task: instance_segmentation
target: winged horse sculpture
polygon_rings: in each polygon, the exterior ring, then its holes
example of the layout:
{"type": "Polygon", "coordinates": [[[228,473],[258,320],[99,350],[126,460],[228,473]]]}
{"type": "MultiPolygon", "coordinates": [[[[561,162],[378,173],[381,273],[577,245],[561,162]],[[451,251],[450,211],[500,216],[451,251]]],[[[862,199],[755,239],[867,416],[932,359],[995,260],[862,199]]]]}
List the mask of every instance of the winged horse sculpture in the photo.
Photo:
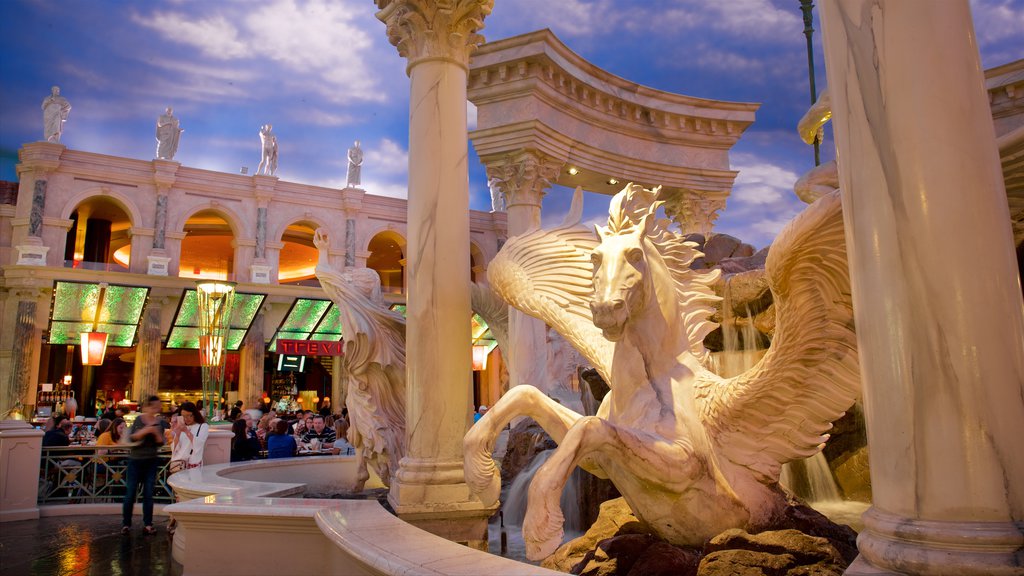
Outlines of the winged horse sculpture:
{"type": "Polygon", "coordinates": [[[342,366],[349,383],[346,399],[350,420],[349,439],[356,450],[359,466],[355,491],[362,491],[368,476],[367,465],[373,468],[385,485],[389,486],[405,450],[405,318],[387,307],[381,295],[379,277],[374,270],[366,268],[347,268],[341,273],[329,264],[329,236],[322,228],[314,232],[314,245],[318,248],[319,257],[315,272],[323,288],[335,303],[340,315],[345,354],[342,366]]]}
{"type": "Polygon", "coordinates": [[[659,191],[630,184],[612,199],[607,226],[594,231],[578,224],[583,207],[578,189],[567,221],[555,229],[531,231],[508,241],[489,266],[490,285],[511,305],[548,323],[577,347],[611,386],[595,417],[583,417],[527,385],[514,387],[470,430],[464,440],[466,482],[486,505],[499,498],[500,476],[490,456],[497,436],[513,417],[531,416],[560,444],[531,482],[523,531],[528,558],[537,560],[552,554],[563,538],[559,495],[576,465],[612,481],[640,520],[665,540],[678,545],[700,545],[726,529],[768,527],[784,510],[786,498],[778,483],[782,463],[814,455],[828,438],[826,432],[859,395],[859,372],[841,210],[838,194],[826,195],[799,215],[778,235],[765,265],[779,315],[772,347],[758,364],[742,374],[725,380],[707,369],[703,337],[716,327],[708,320],[717,299],[710,288],[720,271],[694,271],[689,266],[701,253],[657,215],[659,191]]]}

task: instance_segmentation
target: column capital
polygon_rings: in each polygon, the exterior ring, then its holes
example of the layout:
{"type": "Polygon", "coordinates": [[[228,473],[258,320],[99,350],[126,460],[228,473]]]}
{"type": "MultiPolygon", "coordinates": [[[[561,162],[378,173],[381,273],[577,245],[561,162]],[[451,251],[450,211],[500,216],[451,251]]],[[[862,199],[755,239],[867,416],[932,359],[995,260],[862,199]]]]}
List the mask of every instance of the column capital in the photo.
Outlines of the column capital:
{"type": "Polygon", "coordinates": [[[407,71],[420,61],[434,59],[451,61],[468,70],[469,55],[485,38],[476,32],[484,27],[484,19],[493,9],[493,0],[375,0],[378,10],[376,17],[386,24],[386,32],[390,43],[396,47],[400,55],[408,59],[407,71]]]}
{"type": "Polygon", "coordinates": [[[507,207],[523,204],[539,206],[546,190],[557,177],[564,164],[562,160],[549,156],[534,150],[519,150],[486,163],[486,172],[489,179],[498,179],[498,189],[505,195],[507,207]]]}
{"type": "Polygon", "coordinates": [[[712,231],[715,220],[719,217],[718,212],[724,209],[726,205],[726,199],[704,196],[701,192],[681,191],[677,194],[667,196],[665,207],[666,215],[676,221],[684,234],[699,233],[707,237],[712,231]]]}

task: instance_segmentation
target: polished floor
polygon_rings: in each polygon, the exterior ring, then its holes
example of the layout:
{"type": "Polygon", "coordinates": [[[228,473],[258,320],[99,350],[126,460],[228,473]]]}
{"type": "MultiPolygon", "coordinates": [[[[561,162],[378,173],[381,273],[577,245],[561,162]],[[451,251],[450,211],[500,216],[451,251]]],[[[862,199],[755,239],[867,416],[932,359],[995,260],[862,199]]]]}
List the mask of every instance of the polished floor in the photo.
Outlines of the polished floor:
{"type": "Polygon", "coordinates": [[[180,576],[183,567],[172,560],[169,539],[166,531],[167,517],[157,516],[154,520],[159,533],[154,536],[143,536],[138,518],[131,534],[126,536],[120,533],[120,515],[107,515],[54,517],[0,524],[0,576],[135,576],[180,576]]]}

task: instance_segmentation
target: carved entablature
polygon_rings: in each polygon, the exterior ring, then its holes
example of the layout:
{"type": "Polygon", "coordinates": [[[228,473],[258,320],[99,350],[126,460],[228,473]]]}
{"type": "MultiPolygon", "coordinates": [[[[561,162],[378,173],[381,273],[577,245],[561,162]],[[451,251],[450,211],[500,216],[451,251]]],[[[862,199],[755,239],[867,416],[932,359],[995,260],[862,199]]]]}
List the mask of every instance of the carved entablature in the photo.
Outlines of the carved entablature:
{"type": "Polygon", "coordinates": [[[508,206],[519,204],[539,204],[546,190],[557,177],[563,165],[562,161],[533,150],[524,150],[506,155],[487,164],[487,174],[489,179],[497,179],[499,188],[504,195],[508,206]]]}
{"type": "Polygon", "coordinates": [[[467,68],[469,55],[485,38],[476,32],[484,27],[484,19],[493,9],[493,0],[376,0],[378,10],[376,17],[386,24],[386,31],[390,43],[395,46],[401,56],[407,58],[410,67],[423,58],[439,58],[453,61],[467,68]]]}

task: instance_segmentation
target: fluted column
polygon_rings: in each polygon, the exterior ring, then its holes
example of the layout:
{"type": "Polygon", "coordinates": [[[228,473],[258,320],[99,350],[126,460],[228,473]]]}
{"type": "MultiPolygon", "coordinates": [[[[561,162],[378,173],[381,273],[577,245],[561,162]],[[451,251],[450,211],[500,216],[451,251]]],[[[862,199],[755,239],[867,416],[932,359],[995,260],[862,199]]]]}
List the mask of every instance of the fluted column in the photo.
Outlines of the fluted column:
{"type": "Polygon", "coordinates": [[[1024,541],[1024,459],[1020,448],[1024,432],[1024,315],[999,158],[967,0],[842,0],[822,3],[826,61],[829,76],[863,380],[873,496],[858,543],[861,556],[847,574],[878,574],[876,570],[918,574],[1020,574],[1024,541]]]}
{"type": "Polygon", "coordinates": [[[10,359],[10,369],[3,379],[4,390],[0,397],[0,419],[4,418],[15,407],[21,408],[21,413],[27,420],[33,415],[27,412],[29,406],[35,404],[35,390],[30,386],[35,380],[33,376],[33,366],[38,363],[38,352],[36,323],[37,301],[30,292],[17,292],[15,296],[17,303],[14,321],[14,334],[11,340],[10,359]]]}
{"type": "Polygon", "coordinates": [[[254,318],[240,350],[239,399],[243,401],[245,410],[259,406],[264,389],[264,358],[266,345],[264,331],[265,319],[262,309],[254,318]]]}
{"type": "Polygon", "coordinates": [[[133,372],[132,399],[142,402],[150,396],[156,394],[159,386],[159,378],[161,358],[161,331],[160,322],[163,305],[162,298],[154,297],[149,300],[141,318],[133,372]]]}
{"type": "MultiPolygon", "coordinates": [[[[552,181],[556,179],[564,163],[534,150],[522,150],[487,162],[487,178],[497,180],[499,188],[506,198],[508,233],[510,237],[540,227],[542,200],[552,181]]],[[[509,307],[509,356],[507,362],[511,386],[529,384],[549,393],[555,383],[546,381],[547,368],[546,327],[543,322],[514,308],[509,307]]]]}
{"type": "Polygon", "coordinates": [[[410,110],[408,223],[407,396],[408,449],[390,493],[390,501],[400,516],[452,516],[462,512],[482,514],[482,504],[471,496],[463,478],[461,442],[470,421],[471,392],[469,210],[466,113],[466,85],[469,53],[483,38],[477,34],[494,0],[376,0],[379,19],[386,23],[388,39],[407,60],[411,85],[410,110]]]}

